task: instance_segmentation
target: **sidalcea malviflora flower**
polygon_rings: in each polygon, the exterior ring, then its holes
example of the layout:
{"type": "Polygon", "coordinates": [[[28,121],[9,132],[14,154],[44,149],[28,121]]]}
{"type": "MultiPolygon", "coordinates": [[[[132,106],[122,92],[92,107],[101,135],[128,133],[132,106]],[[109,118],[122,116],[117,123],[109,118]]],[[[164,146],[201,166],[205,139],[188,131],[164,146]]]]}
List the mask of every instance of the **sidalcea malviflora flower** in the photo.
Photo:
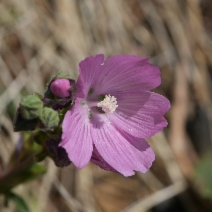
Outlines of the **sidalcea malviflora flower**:
{"type": "Polygon", "coordinates": [[[135,171],[146,172],[151,166],[155,156],[153,151],[145,139],[162,130],[167,124],[164,114],[170,107],[169,101],[164,97],[158,94],[148,91],[160,85],[161,81],[159,68],[153,65],[148,62],[148,57],[144,58],[128,55],[116,55],[104,61],[104,55],[95,55],[97,56],[85,58],[79,65],[79,70],[80,74],[76,84],[76,91],[74,95],[74,105],[66,114],[62,126],[63,132],[60,144],[66,151],[70,160],[79,168],[83,168],[90,161],[104,169],[118,172],[126,176],[134,175],[135,171]]]}

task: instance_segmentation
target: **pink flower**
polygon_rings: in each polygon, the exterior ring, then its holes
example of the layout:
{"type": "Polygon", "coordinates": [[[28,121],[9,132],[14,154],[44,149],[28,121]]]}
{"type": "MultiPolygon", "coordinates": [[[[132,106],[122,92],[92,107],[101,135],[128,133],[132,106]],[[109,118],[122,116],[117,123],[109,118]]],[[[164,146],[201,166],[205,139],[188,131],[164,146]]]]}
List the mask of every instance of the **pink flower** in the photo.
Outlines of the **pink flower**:
{"type": "Polygon", "coordinates": [[[76,93],[74,97],[75,102],[73,106],[66,114],[62,125],[63,129],[62,140],[60,144],[67,151],[69,159],[79,168],[83,168],[90,160],[105,170],[117,171],[125,176],[131,176],[136,171],[146,172],[150,167],[155,158],[154,153],[149,145],[144,139],[149,137],[160,131],[167,126],[167,122],[163,115],[169,109],[170,105],[169,101],[164,97],[158,94],[148,91],[160,85],[161,81],[159,68],[148,63],[148,58],[141,58],[129,55],[120,55],[114,56],[104,61],[104,55],[97,55],[94,57],[88,57],[79,64],[79,68],[80,74],[76,84],[76,93]]]}

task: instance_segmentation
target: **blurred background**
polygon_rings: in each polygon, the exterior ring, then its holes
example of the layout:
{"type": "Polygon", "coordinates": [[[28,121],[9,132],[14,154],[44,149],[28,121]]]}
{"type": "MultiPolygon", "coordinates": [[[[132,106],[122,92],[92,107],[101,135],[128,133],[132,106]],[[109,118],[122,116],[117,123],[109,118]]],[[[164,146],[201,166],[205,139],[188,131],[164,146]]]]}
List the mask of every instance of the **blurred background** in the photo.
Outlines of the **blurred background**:
{"type": "MultiPolygon", "coordinates": [[[[150,171],[145,174],[138,173],[134,176],[126,178],[118,174],[105,171],[91,164],[79,171],[72,165],[65,168],[57,168],[52,160],[48,159],[43,162],[47,168],[47,174],[32,182],[19,186],[14,189],[27,203],[31,212],[147,212],[203,212],[212,211],[212,156],[211,152],[212,144],[212,97],[211,93],[212,81],[212,2],[208,0],[74,0],[0,0],[0,173],[6,169],[9,158],[18,142],[19,134],[13,132],[12,122],[21,97],[36,92],[43,93],[47,82],[60,71],[70,74],[75,80],[78,75],[78,63],[86,57],[100,53],[104,53],[106,58],[116,54],[131,54],[143,57],[149,55],[152,63],[160,67],[161,71],[162,83],[155,91],[167,97],[171,102],[172,107],[166,115],[169,125],[163,132],[159,133],[148,140],[156,154],[156,159],[150,171]]],[[[12,202],[5,207],[4,198],[0,195],[0,212],[20,212],[12,202]]]]}

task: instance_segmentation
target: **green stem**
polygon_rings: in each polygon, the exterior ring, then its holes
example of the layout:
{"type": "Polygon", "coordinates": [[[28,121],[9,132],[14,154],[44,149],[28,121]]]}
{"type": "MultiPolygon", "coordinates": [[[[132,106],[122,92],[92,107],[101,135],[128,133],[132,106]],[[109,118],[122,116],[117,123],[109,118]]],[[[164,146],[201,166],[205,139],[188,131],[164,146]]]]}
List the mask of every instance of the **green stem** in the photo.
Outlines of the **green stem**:
{"type": "Polygon", "coordinates": [[[25,158],[26,159],[18,162],[19,163],[14,163],[11,169],[9,169],[4,173],[0,176],[0,193],[5,193],[9,191],[12,188],[22,183],[27,181],[29,176],[28,171],[35,163],[34,159],[34,155],[33,154],[29,156],[25,158]]]}

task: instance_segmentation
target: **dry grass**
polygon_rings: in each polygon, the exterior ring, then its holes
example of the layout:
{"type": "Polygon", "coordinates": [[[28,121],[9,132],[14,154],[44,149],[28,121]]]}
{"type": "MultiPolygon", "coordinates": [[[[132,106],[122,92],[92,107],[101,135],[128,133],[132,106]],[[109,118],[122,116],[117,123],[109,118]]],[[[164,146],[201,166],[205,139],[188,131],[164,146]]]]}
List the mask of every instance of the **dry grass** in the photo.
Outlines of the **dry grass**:
{"type": "MultiPolygon", "coordinates": [[[[9,156],[17,141],[18,135],[12,132],[11,117],[20,100],[22,94],[37,92],[42,93],[48,80],[59,71],[71,74],[75,79],[78,73],[77,68],[79,62],[88,55],[104,53],[107,57],[116,54],[134,54],[140,56],[150,55],[152,62],[160,67],[162,74],[162,84],[156,91],[166,96],[172,101],[172,109],[166,114],[169,121],[169,127],[149,140],[156,153],[156,160],[150,171],[145,174],[138,173],[133,177],[125,178],[117,174],[106,172],[91,164],[82,170],[78,171],[72,166],[62,169],[56,168],[52,161],[47,160],[48,172],[43,178],[31,183],[17,187],[16,191],[24,197],[29,205],[32,212],[58,212],[81,211],[114,212],[118,211],[131,212],[146,211],[162,202],[187,190],[188,182],[192,176],[194,166],[201,156],[211,145],[212,114],[211,93],[212,42],[209,36],[211,31],[205,31],[205,25],[210,26],[211,19],[207,12],[207,5],[211,5],[210,1],[186,0],[174,0],[170,1],[160,0],[137,1],[133,0],[114,1],[110,0],[62,0],[58,1],[26,0],[2,0],[0,4],[0,128],[0,170],[6,166],[9,156]],[[194,121],[199,110],[205,114],[205,119],[194,139],[187,131],[187,125],[190,120],[194,121]],[[205,134],[204,128],[210,129],[205,134]]],[[[0,211],[5,212],[11,212],[15,211],[13,204],[4,209],[0,201],[0,211]]],[[[187,204],[187,208],[193,208],[187,204]]]]}

